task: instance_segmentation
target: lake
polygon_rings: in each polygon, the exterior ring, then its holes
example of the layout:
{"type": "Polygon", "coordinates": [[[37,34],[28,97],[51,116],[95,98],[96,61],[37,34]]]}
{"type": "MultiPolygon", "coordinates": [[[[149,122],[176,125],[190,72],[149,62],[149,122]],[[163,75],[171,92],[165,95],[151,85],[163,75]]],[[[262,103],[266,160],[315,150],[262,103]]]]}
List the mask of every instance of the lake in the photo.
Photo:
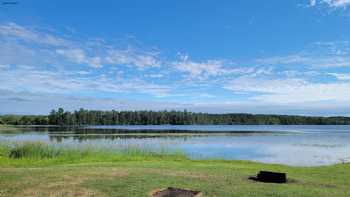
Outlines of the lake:
{"type": "Polygon", "coordinates": [[[213,159],[236,160],[248,160],[269,163],[283,164],[295,166],[314,166],[336,164],[334,163],[350,162],[350,126],[346,125],[328,126],[304,125],[300,126],[292,125],[285,126],[278,125],[274,126],[266,125],[184,125],[177,126],[165,125],[152,126],[106,126],[68,127],[37,127],[33,126],[27,127],[16,127],[15,131],[7,131],[5,130],[0,133],[0,142],[37,141],[43,141],[58,146],[84,147],[91,146],[95,148],[102,148],[115,149],[123,147],[137,147],[156,151],[160,150],[181,151],[193,159],[213,159]]]}

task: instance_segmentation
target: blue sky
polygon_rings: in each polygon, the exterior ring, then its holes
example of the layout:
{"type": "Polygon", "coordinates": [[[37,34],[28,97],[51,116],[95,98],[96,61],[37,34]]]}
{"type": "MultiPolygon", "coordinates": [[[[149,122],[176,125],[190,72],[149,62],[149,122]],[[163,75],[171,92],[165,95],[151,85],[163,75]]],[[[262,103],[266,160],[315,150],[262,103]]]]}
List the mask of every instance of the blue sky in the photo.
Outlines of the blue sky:
{"type": "Polygon", "coordinates": [[[0,11],[0,113],[35,114],[46,114],[53,108],[62,107],[72,111],[81,107],[92,109],[141,110],[186,109],[197,112],[224,113],[232,112],[313,115],[350,115],[350,0],[282,0],[260,1],[256,0],[218,1],[110,1],[37,1],[26,0],[14,5],[5,4],[1,0],[0,11]]]}

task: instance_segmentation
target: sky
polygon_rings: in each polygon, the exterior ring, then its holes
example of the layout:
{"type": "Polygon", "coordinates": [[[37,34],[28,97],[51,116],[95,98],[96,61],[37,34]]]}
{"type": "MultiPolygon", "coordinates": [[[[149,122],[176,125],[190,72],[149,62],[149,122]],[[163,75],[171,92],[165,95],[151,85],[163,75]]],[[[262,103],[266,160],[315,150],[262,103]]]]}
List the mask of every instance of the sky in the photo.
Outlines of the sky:
{"type": "Polygon", "coordinates": [[[245,113],[335,116],[350,116],[350,0],[271,0],[267,1],[253,0],[228,0],[216,1],[212,0],[172,1],[153,0],[145,1],[128,0],[70,1],[21,0],[14,4],[7,0],[0,0],[0,114],[46,114],[53,109],[60,107],[70,110],[82,108],[104,110],[187,110],[197,112],[220,113],[245,113]]]}

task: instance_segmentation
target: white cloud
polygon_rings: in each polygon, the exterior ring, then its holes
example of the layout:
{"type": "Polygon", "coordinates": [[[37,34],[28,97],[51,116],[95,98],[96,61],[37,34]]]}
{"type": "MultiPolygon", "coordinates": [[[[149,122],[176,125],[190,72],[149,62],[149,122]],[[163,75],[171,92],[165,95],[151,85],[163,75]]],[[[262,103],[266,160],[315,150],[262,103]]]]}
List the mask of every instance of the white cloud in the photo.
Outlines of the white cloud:
{"type": "Polygon", "coordinates": [[[83,50],[79,49],[71,49],[67,50],[57,49],[56,52],[58,54],[66,56],[66,57],[79,63],[84,63],[86,58],[85,52],[83,50]]]}
{"type": "Polygon", "coordinates": [[[77,110],[80,108],[95,110],[110,110],[114,109],[123,111],[124,110],[162,110],[166,109],[171,110],[175,109],[178,110],[182,110],[189,107],[185,104],[170,102],[148,101],[146,100],[142,101],[130,99],[99,98],[66,96],[58,94],[33,93],[23,92],[15,92],[7,90],[0,89],[0,114],[8,113],[25,114],[48,114],[51,109],[57,109],[58,107],[62,107],[67,110],[77,110]]]}
{"type": "Polygon", "coordinates": [[[286,56],[269,57],[267,58],[257,59],[256,61],[261,64],[292,64],[305,62],[309,62],[310,60],[310,58],[302,56],[303,55],[288,55],[286,56]]]}
{"type": "Polygon", "coordinates": [[[324,0],[322,1],[326,3],[330,6],[333,7],[345,7],[349,5],[350,5],[350,0],[324,0]]]}
{"type": "Polygon", "coordinates": [[[111,64],[119,64],[130,65],[134,65],[139,68],[152,67],[159,67],[160,65],[160,61],[156,53],[152,52],[138,52],[131,49],[123,50],[118,50],[114,49],[112,50],[108,50],[105,59],[106,63],[111,64]]]}
{"type": "Polygon", "coordinates": [[[108,49],[98,56],[91,56],[87,55],[86,51],[78,48],[72,49],[56,49],[56,53],[65,57],[69,60],[78,64],[85,64],[90,66],[94,68],[100,68],[104,65],[118,65],[135,66],[140,69],[143,69],[149,67],[160,67],[160,61],[157,55],[153,53],[147,52],[139,52],[131,50],[118,50],[114,49],[112,50],[108,49]]]}
{"type": "Polygon", "coordinates": [[[268,79],[244,78],[235,79],[224,88],[234,91],[243,92],[248,92],[253,93],[258,95],[251,96],[250,98],[261,102],[272,103],[278,104],[279,103],[292,103],[297,104],[309,102],[321,102],[325,101],[334,102],[346,102],[350,101],[350,83],[313,83],[300,79],[293,78],[291,79],[268,79]]]}
{"type": "Polygon", "coordinates": [[[80,39],[69,39],[59,35],[34,28],[26,27],[13,23],[2,23],[0,26],[0,64],[11,64],[18,63],[30,65],[55,64],[64,65],[68,62],[70,63],[86,65],[95,68],[100,68],[106,65],[119,65],[134,66],[138,68],[157,67],[161,65],[157,52],[138,49],[129,47],[125,49],[120,49],[120,47],[113,43],[109,43],[98,39],[90,39],[84,40],[80,39]]]}
{"type": "Polygon", "coordinates": [[[218,77],[228,75],[237,74],[235,75],[243,74],[254,73],[258,75],[261,74],[267,74],[269,69],[256,68],[248,67],[236,67],[232,65],[232,63],[221,60],[211,60],[203,61],[199,62],[190,60],[187,55],[181,55],[179,60],[171,63],[175,69],[181,72],[186,73],[192,78],[205,79],[212,77],[218,77]]]}
{"type": "Polygon", "coordinates": [[[170,86],[160,85],[147,82],[137,78],[117,80],[103,76],[97,76],[92,78],[88,78],[83,76],[76,76],[72,74],[68,74],[67,72],[53,71],[45,71],[31,67],[25,66],[18,66],[17,68],[6,70],[0,72],[0,88],[2,89],[40,93],[70,94],[73,94],[79,92],[92,92],[90,91],[98,92],[123,93],[141,93],[156,96],[166,96],[172,89],[170,86]]]}
{"type": "Polygon", "coordinates": [[[3,70],[11,68],[10,67],[10,65],[4,64],[0,64],[0,70],[3,70]]]}
{"type": "Polygon", "coordinates": [[[229,83],[225,88],[230,89],[236,91],[250,92],[265,93],[270,93],[274,94],[283,92],[288,91],[294,91],[294,89],[307,84],[307,82],[303,80],[299,79],[276,79],[270,80],[262,79],[258,79],[250,77],[241,77],[239,78],[234,80],[229,83]]]}
{"type": "MultiPolygon", "coordinates": [[[[187,108],[199,111],[222,112],[238,112],[235,110],[247,110],[251,112],[262,112],[263,110],[253,108],[270,106],[277,112],[282,112],[279,106],[298,106],[299,112],[312,103],[326,102],[322,106],[326,107],[334,103],[338,104],[350,101],[350,77],[346,73],[350,65],[350,47],[350,43],[344,43],[339,48],[339,43],[323,44],[316,44],[321,48],[325,46],[326,50],[304,51],[290,55],[260,59],[248,66],[236,65],[230,61],[217,59],[195,61],[186,56],[181,56],[177,61],[161,60],[159,51],[151,51],[130,47],[122,48],[112,43],[105,41],[78,40],[40,31],[34,28],[23,27],[13,23],[0,25],[0,89],[30,92],[37,94],[78,95],[118,95],[143,95],[138,98],[151,98],[168,97],[168,99],[177,99],[181,102],[186,103],[187,108]],[[242,102],[222,105],[225,98],[235,99],[242,102]],[[210,93],[214,88],[224,92],[224,94],[214,95],[210,93]],[[320,82],[320,76],[330,79],[337,82],[320,82]],[[198,101],[205,102],[213,100],[213,105],[206,103],[194,103],[198,101]],[[241,95],[237,98],[228,91],[241,95]],[[97,70],[86,67],[103,68],[97,70]],[[242,104],[246,98],[248,104],[242,104]]],[[[23,100],[22,96],[21,99],[13,99],[13,102],[23,100]]],[[[323,109],[321,105],[317,109],[323,109]]]]}
{"type": "Polygon", "coordinates": [[[307,72],[310,74],[315,73],[313,74],[319,73],[325,70],[338,69],[344,69],[350,68],[350,42],[346,41],[337,41],[333,42],[317,42],[307,46],[301,51],[296,53],[288,54],[282,56],[268,57],[257,59],[254,61],[259,65],[264,67],[268,66],[272,66],[275,68],[280,68],[292,70],[301,71],[305,73],[307,72]]]}
{"type": "Polygon", "coordinates": [[[350,67],[350,59],[349,54],[345,55],[327,55],[323,56],[309,55],[290,55],[278,57],[273,57],[261,59],[256,60],[259,64],[274,65],[278,65],[299,64],[313,67],[318,68],[327,68],[346,67],[350,67]]]}
{"type": "Polygon", "coordinates": [[[67,46],[71,44],[68,40],[52,35],[48,33],[36,31],[37,30],[29,29],[11,22],[0,25],[0,35],[29,42],[35,42],[35,43],[51,45],[56,46],[67,46]]]}
{"type": "Polygon", "coordinates": [[[335,8],[342,8],[346,7],[350,5],[350,0],[310,0],[310,6],[316,6],[318,4],[324,4],[330,7],[335,8]]]}
{"type": "Polygon", "coordinates": [[[5,65],[26,65],[39,66],[58,63],[63,61],[57,59],[55,56],[55,52],[54,51],[45,49],[46,48],[34,49],[32,48],[23,44],[14,42],[10,40],[3,40],[7,38],[5,38],[0,36],[0,64],[5,65]]]}
{"type": "Polygon", "coordinates": [[[321,58],[319,60],[315,60],[311,62],[311,65],[314,65],[316,67],[350,67],[350,57],[346,56],[337,56],[333,57],[329,57],[321,58]]]}
{"type": "Polygon", "coordinates": [[[98,68],[102,67],[101,57],[88,57],[82,49],[69,49],[65,50],[61,49],[57,49],[56,52],[56,53],[61,55],[64,56],[70,60],[79,64],[86,64],[92,66],[90,67],[98,68]]]}
{"type": "Polygon", "coordinates": [[[316,0],[310,0],[310,6],[315,6],[316,4],[316,0]]]}
{"type": "Polygon", "coordinates": [[[83,75],[87,75],[92,73],[88,71],[80,70],[82,71],[77,71],[77,74],[83,75]]]}
{"type": "Polygon", "coordinates": [[[316,77],[322,75],[322,72],[316,71],[306,71],[290,70],[285,70],[278,73],[282,75],[280,76],[285,76],[285,77],[289,78],[304,77],[302,78],[316,77]]]}
{"type": "Polygon", "coordinates": [[[217,61],[213,61],[209,60],[210,61],[200,63],[187,61],[183,62],[179,62],[175,63],[176,68],[181,71],[189,73],[190,75],[194,77],[205,76],[217,76],[223,74],[225,70],[222,67],[221,62],[217,61]]]}
{"type": "Polygon", "coordinates": [[[40,94],[24,92],[16,92],[0,89],[0,114],[8,113],[25,114],[48,114],[51,109],[57,109],[58,107],[62,107],[67,110],[77,110],[80,108],[100,110],[109,110],[113,109],[118,110],[174,110],[182,110],[186,109],[190,111],[198,112],[221,113],[237,113],[241,112],[248,113],[282,114],[315,115],[340,115],[349,114],[350,109],[346,103],[331,103],[321,104],[313,102],[302,105],[291,105],[271,104],[253,101],[225,102],[218,103],[213,100],[212,102],[192,103],[170,102],[150,101],[144,100],[144,101],[129,99],[98,98],[86,97],[80,97],[66,96],[58,94],[40,94]]]}
{"type": "Polygon", "coordinates": [[[210,94],[206,93],[202,93],[197,96],[200,98],[214,98],[217,96],[210,94]]]}
{"type": "Polygon", "coordinates": [[[339,80],[345,80],[343,81],[347,80],[350,80],[350,74],[336,73],[327,73],[330,75],[335,77],[339,80]]]}
{"type": "Polygon", "coordinates": [[[164,77],[164,74],[158,73],[156,74],[146,74],[145,77],[156,78],[160,78],[164,77]]]}

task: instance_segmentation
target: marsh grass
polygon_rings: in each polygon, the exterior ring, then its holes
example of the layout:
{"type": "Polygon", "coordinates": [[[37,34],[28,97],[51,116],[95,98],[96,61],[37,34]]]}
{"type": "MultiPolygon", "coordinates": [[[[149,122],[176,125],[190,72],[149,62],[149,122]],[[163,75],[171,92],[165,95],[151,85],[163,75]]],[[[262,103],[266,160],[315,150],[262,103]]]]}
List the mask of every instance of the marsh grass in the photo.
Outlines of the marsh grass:
{"type": "Polygon", "coordinates": [[[37,159],[52,158],[56,157],[60,155],[61,150],[51,147],[48,145],[42,142],[28,142],[24,143],[18,143],[8,149],[8,157],[11,158],[17,159],[22,158],[32,158],[37,159]]]}
{"type": "Polygon", "coordinates": [[[79,147],[67,147],[51,145],[40,141],[35,142],[27,142],[5,143],[0,143],[0,157],[7,158],[11,160],[21,159],[38,160],[52,160],[54,159],[64,161],[82,160],[86,159],[95,161],[122,160],[128,159],[135,160],[160,159],[164,158],[178,160],[187,159],[184,153],[177,151],[170,151],[164,148],[157,150],[144,149],[140,147],[134,146],[122,147],[118,149],[98,148],[93,146],[79,147]]]}

